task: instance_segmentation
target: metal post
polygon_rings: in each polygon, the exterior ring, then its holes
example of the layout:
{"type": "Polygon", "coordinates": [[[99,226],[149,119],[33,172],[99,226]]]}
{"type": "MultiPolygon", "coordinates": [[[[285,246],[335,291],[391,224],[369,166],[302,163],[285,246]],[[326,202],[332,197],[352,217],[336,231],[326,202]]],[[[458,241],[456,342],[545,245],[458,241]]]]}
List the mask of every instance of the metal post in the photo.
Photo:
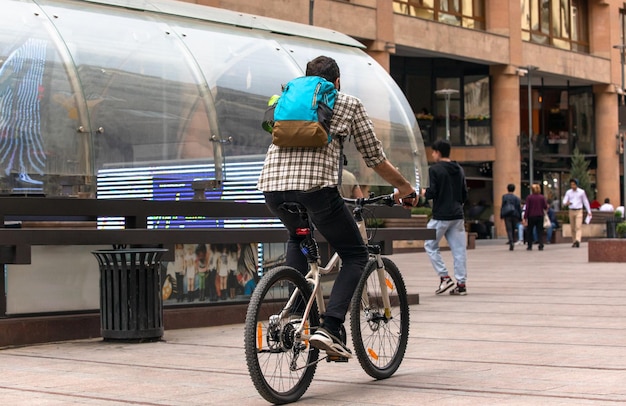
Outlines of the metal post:
{"type": "Polygon", "coordinates": [[[310,0],[309,3],[309,25],[313,25],[314,23],[314,16],[313,18],[314,12],[314,0],[310,0]]]}
{"type": "Polygon", "coordinates": [[[532,71],[530,65],[528,68],[528,76],[527,78],[528,82],[527,86],[528,92],[528,126],[529,148],[529,181],[530,185],[529,190],[531,189],[534,182],[534,159],[533,155],[534,151],[534,147],[532,137],[533,137],[532,120],[532,94],[531,73],[532,71]]]}
{"type": "Polygon", "coordinates": [[[528,103],[528,133],[529,155],[529,182],[531,188],[534,181],[534,159],[533,155],[534,151],[534,147],[532,137],[533,137],[532,120],[532,83],[531,81],[532,71],[540,69],[538,67],[530,65],[517,68],[518,75],[522,76],[527,75],[528,103]]]}
{"type": "MultiPolygon", "coordinates": [[[[620,99],[623,106],[625,103],[624,87],[625,85],[624,68],[625,62],[625,51],[626,45],[622,44],[620,47],[621,76],[621,83],[622,93],[620,99]]],[[[622,149],[623,175],[623,204],[626,208],[626,140],[622,140],[623,145],[622,149]]]]}
{"type": "Polygon", "coordinates": [[[438,95],[443,95],[445,98],[445,108],[446,130],[446,140],[449,141],[450,139],[450,124],[449,109],[450,99],[451,95],[459,92],[458,90],[452,89],[442,89],[434,92],[438,95]]]}
{"type": "MultiPolygon", "coordinates": [[[[614,45],[613,48],[620,50],[621,76],[621,91],[619,101],[620,99],[620,105],[624,107],[626,94],[624,96],[625,77],[624,71],[626,60],[626,54],[625,56],[626,48],[626,44],[622,44],[618,45],[614,45]]],[[[623,200],[622,204],[626,207],[626,140],[624,140],[624,147],[622,152],[623,166],[622,176],[623,180],[623,200]]],[[[622,131],[622,123],[620,123],[620,134],[622,131]]]]}

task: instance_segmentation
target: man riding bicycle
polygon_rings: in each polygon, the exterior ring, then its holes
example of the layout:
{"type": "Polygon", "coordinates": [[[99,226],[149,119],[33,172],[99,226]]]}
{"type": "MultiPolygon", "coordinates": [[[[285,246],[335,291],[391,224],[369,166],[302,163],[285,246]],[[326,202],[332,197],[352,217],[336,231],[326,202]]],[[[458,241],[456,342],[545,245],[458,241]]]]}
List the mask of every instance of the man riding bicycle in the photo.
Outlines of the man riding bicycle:
{"type": "MultiPolygon", "coordinates": [[[[270,210],[286,227],[289,234],[285,264],[296,269],[304,275],[308,272],[307,260],[300,250],[300,243],[304,237],[296,234],[296,228],[303,227],[300,215],[279,208],[284,202],[297,202],[304,206],[317,229],[339,255],[342,261],[342,269],[335,281],[321,325],[309,340],[311,346],[324,350],[329,354],[350,358],[352,354],[339,337],[350,302],[368,258],[368,251],[350,211],[345,204],[338,189],[341,148],[339,138],[346,139],[351,136],[366,165],[397,189],[393,198],[408,207],[415,206],[417,200],[415,190],[402,174],[387,160],[380,141],[376,136],[372,123],[359,99],[343,93],[338,93],[334,106],[330,129],[333,139],[328,145],[320,147],[279,147],[273,144],[269,147],[257,187],[264,193],[266,204],[270,210]]],[[[340,71],[335,59],[324,56],[320,56],[307,63],[306,76],[319,76],[333,83],[336,89],[340,91],[340,71]]]]}

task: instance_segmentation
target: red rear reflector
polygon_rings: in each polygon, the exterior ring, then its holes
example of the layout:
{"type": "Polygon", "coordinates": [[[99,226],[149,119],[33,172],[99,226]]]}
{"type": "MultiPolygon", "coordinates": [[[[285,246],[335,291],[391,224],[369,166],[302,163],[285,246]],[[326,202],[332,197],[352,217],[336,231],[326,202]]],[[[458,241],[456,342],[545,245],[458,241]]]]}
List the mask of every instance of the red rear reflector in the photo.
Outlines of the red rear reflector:
{"type": "Polygon", "coordinates": [[[308,228],[297,228],[296,231],[296,235],[304,236],[305,235],[309,235],[310,233],[310,229],[308,228]]]}

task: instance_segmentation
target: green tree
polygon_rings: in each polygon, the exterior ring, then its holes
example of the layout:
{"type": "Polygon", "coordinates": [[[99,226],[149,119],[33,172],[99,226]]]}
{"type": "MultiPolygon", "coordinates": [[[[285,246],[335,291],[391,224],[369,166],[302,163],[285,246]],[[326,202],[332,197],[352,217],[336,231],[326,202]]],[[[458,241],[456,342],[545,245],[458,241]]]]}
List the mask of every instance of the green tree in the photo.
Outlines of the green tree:
{"type": "Polygon", "coordinates": [[[595,194],[591,186],[588,169],[589,165],[589,161],[586,160],[583,154],[581,154],[577,147],[574,150],[571,160],[570,178],[578,179],[578,187],[582,188],[586,192],[587,196],[590,201],[594,199],[595,194]]]}

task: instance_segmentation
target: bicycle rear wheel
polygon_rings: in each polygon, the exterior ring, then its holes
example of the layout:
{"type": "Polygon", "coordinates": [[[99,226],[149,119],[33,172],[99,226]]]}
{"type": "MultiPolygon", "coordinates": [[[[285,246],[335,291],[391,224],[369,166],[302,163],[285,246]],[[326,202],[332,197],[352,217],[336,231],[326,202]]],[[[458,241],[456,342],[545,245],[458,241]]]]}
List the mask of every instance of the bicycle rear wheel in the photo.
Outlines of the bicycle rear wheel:
{"type": "Polygon", "coordinates": [[[372,259],[367,264],[356,290],[352,300],[350,313],[351,317],[351,329],[354,348],[360,364],[367,374],[376,379],[384,379],[392,376],[399,367],[403,359],[407,347],[409,331],[409,309],[406,288],[402,277],[396,265],[389,259],[383,258],[384,269],[382,273],[384,277],[382,281],[386,286],[390,298],[391,306],[387,314],[382,301],[381,284],[378,274],[376,261],[372,259]]]}
{"type": "MultiPolygon", "coordinates": [[[[246,360],[251,379],[260,395],[271,403],[278,404],[295,402],[305,393],[312,381],[316,369],[319,350],[312,348],[307,341],[298,336],[297,329],[301,323],[303,311],[311,295],[311,289],[301,273],[290,267],[282,266],[273,269],[263,276],[252,295],[248,308],[245,323],[244,341],[246,360]],[[292,292],[296,292],[295,300],[290,306],[288,302],[292,292]]],[[[311,310],[303,332],[309,334],[316,329],[319,324],[318,308],[314,305],[311,310]]]]}

